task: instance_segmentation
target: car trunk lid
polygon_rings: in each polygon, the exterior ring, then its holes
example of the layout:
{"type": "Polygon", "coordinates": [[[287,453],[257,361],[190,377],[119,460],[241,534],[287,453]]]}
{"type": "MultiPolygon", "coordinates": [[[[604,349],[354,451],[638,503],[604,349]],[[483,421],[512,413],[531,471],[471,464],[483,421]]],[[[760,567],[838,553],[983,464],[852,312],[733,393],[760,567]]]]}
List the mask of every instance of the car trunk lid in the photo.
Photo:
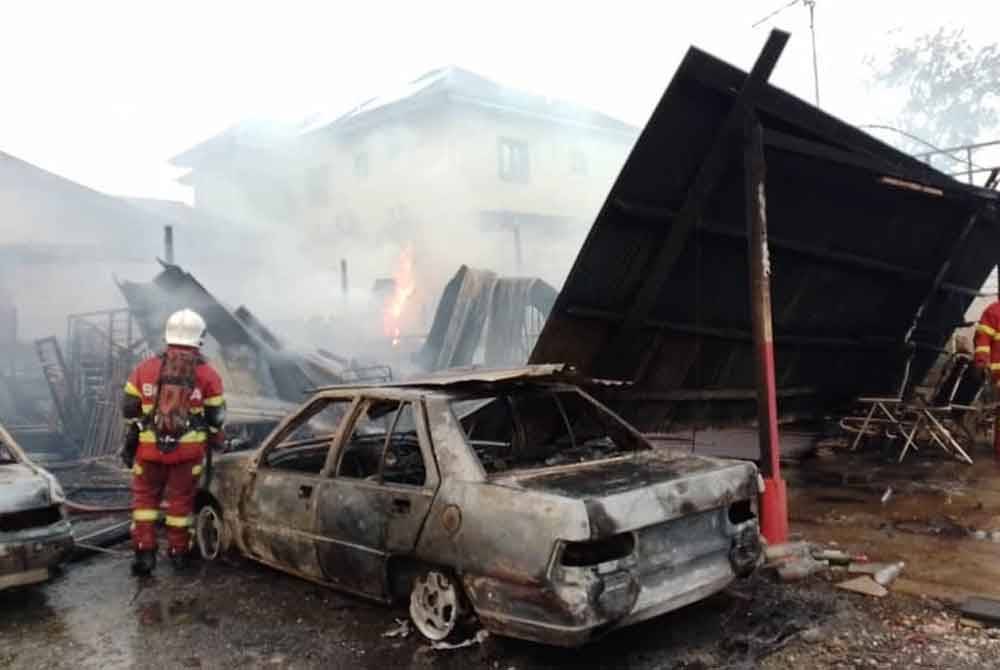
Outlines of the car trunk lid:
{"type": "Polygon", "coordinates": [[[586,508],[593,539],[632,530],[720,507],[755,496],[757,492],[756,468],[750,463],[687,455],[679,457],[666,451],[651,450],[611,459],[509,474],[493,479],[498,484],[532,490],[536,490],[581,500],[586,508]]]}

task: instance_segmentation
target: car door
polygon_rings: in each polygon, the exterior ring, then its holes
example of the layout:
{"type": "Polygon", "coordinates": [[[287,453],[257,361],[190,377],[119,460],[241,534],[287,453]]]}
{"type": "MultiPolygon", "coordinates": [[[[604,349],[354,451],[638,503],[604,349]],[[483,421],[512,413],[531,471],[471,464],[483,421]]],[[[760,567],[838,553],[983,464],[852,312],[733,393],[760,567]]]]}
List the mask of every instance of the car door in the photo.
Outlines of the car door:
{"type": "Polygon", "coordinates": [[[331,475],[323,484],[318,510],[317,553],[325,578],[345,589],[377,599],[388,599],[387,562],[390,556],[410,553],[414,548],[436,492],[439,478],[433,456],[422,402],[367,398],[355,407],[350,426],[345,428],[331,464],[331,475]]]}
{"type": "Polygon", "coordinates": [[[352,398],[320,398],[308,405],[266,444],[256,461],[243,495],[242,504],[246,544],[253,557],[272,566],[315,579],[323,579],[316,552],[314,539],[318,493],[340,425],[350,413],[352,398]]]}

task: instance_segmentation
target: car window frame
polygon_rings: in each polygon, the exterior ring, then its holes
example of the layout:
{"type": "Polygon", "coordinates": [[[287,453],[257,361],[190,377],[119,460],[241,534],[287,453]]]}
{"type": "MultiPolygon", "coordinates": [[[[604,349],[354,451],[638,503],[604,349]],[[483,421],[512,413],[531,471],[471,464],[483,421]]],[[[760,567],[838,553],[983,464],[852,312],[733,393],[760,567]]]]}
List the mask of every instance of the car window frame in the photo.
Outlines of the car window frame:
{"type": "Polygon", "coordinates": [[[382,448],[376,482],[384,486],[398,486],[419,489],[425,488],[429,475],[429,470],[420,435],[419,422],[417,415],[418,411],[417,402],[412,400],[402,400],[400,406],[396,411],[382,448]],[[386,483],[384,479],[385,461],[392,438],[406,404],[410,406],[413,414],[414,430],[417,436],[418,445],[421,455],[425,478],[424,483],[417,485],[400,482],[392,482],[386,483]]]}
{"type": "MultiPolygon", "coordinates": [[[[330,453],[324,472],[324,477],[330,481],[347,482],[384,489],[401,489],[409,491],[435,491],[440,483],[440,474],[437,463],[423,397],[414,397],[382,395],[373,393],[361,393],[355,399],[355,403],[349,415],[349,424],[341,424],[335,449],[330,453]],[[422,486],[392,482],[387,483],[382,480],[385,448],[391,435],[391,430],[386,432],[386,440],[380,453],[378,478],[374,480],[342,476],[338,474],[341,461],[359,416],[372,401],[376,402],[395,401],[402,405],[409,403],[413,406],[417,435],[425,472],[425,480],[422,486]]],[[[398,408],[393,419],[393,428],[399,411],[398,408]]]]}
{"type": "Polygon", "coordinates": [[[286,469],[272,467],[267,464],[267,456],[273,451],[280,447],[285,438],[319,413],[323,408],[313,409],[317,405],[326,405],[339,402],[347,402],[348,406],[347,410],[331,437],[323,467],[316,473],[312,473],[316,476],[324,476],[329,466],[330,455],[340,440],[345,421],[356,411],[359,396],[319,396],[309,401],[279,424],[258,450],[254,457],[253,470],[265,469],[276,472],[294,472],[286,469]]]}

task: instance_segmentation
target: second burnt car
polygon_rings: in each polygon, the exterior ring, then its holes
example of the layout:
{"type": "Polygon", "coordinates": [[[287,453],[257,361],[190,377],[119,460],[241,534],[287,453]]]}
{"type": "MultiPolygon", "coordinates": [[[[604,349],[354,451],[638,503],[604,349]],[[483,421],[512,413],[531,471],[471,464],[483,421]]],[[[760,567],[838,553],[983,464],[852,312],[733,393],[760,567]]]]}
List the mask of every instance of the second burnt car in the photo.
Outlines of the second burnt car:
{"type": "Polygon", "coordinates": [[[531,366],[516,370],[463,373],[398,384],[322,390],[278,426],[257,450],[217,457],[209,488],[200,492],[195,534],[201,553],[211,560],[230,548],[277,569],[381,602],[407,598],[415,628],[432,641],[452,637],[474,617],[492,633],[564,646],[579,645],[607,631],[671,611],[715,593],[757,566],[762,549],[756,516],[759,477],[754,464],[695,456],[652,447],[643,436],[579,387],[561,366],[531,366]]]}
{"type": "Polygon", "coordinates": [[[53,475],[33,462],[4,427],[0,423],[0,590],[43,582],[51,578],[59,564],[68,557],[74,546],[72,529],[65,510],[65,496],[62,488],[53,475]]]}

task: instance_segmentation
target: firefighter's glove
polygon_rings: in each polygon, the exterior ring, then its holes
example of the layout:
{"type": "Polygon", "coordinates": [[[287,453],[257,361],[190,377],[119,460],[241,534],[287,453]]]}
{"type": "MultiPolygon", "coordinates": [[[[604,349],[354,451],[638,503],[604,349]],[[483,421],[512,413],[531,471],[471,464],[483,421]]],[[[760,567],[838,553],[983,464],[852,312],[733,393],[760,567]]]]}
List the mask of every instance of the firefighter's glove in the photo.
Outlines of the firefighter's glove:
{"type": "Polygon", "coordinates": [[[136,450],[134,449],[130,449],[128,444],[121,449],[119,456],[120,455],[123,465],[128,469],[132,469],[134,465],[136,450]]]}
{"type": "Polygon", "coordinates": [[[133,467],[139,442],[139,436],[141,429],[141,425],[137,422],[133,422],[128,425],[125,438],[125,442],[120,452],[120,456],[124,465],[130,469],[133,467]]]}

